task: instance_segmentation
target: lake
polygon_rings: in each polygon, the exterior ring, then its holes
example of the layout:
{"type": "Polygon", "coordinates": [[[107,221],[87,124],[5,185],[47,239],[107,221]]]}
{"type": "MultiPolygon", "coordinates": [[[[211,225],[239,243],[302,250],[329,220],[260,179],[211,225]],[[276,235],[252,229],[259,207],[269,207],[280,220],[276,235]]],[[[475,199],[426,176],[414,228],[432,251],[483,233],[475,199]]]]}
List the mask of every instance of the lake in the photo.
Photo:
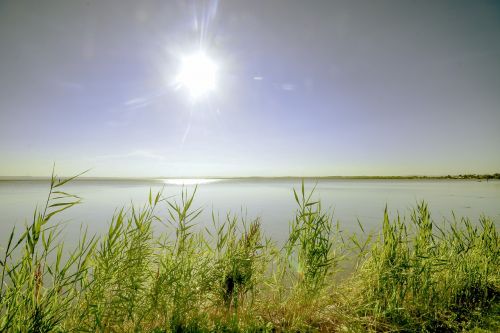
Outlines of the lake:
{"type": "MultiPolygon", "coordinates": [[[[63,237],[68,241],[76,240],[81,225],[86,226],[91,234],[105,231],[116,209],[134,203],[137,207],[147,202],[149,190],[156,191],[163,190],[164,196],[172,196],[171,200],[178,200],[183,187],[190,191],[194,191],[194,183],[199,183],[193,207],[203,207],[203,213],[198,219],[198,227],[210,226],[212,210],[222,218],[229,212],[245,215],[249,218],[261,217],[263,228],[267,235],[280,242],[286,239],[288,232],[288,223],[293,217],[296,208],[292,188],[300,189],[301,179],[232,179],[227,180],[184,181],[184,186],[180,180],[79,180],[65,185],[65,191],[81,196],[83,203],[70,209],[59,216],[56,220],[64,223],[65,227],[63,237]]],[[[422,200],[427,201],[434,221],[452,218],[452,211],[458,216],[466,216],[475,221],[482,214],[492,217],[499,226],[500,218],[500,181],[452,180],[381,180],[323,179],[316,182],[306,180],[306,189],[310,190],[316,185],[315,198],[321,199],[323,207],[334,211],[334,220],[339,221],[342,228],[349,231],[359,231],[357,219],[369,230],[377,229],[381,224],[386,203],[392,217],[399,213],[408,215],[409,210],[422,200]]],[[[14,225],[20,226],[31,221],[35,207],[43,207],[50,186],[48,181],[34,180],[10,181],[0,181],[0,244],[4,245],[8,234],[14,225]]],[[[160,216],[167,218],[166,204],[157,211],[160,216]]],[[[165,227],[158,225],[159,230],[165,227]]]]}

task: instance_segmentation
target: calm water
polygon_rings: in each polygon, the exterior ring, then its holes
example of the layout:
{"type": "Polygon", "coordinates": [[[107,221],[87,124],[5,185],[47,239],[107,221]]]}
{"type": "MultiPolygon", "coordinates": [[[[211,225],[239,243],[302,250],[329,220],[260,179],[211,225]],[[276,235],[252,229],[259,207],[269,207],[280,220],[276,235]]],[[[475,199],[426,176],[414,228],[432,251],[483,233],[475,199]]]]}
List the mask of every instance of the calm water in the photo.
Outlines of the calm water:
{"type": "MultiPolygon", "coordinates": [[[[369,229],[375,229],[379,227],[386,203],[393,217],[398,211],[404,215],[421,200],[427,201],[434,219],[440,221],[444,218],[451,218],[452,210],[458,216],[466,216],[474,220],[482,214],[492,217],[498,226],[500,222],[500,181],[442,180],[322,180],[317,183],[316,197],[321,199],[324,207],[334,209],[334,219],[340,221],[342,228],[352,231],[357,230],[357,218],[369,229]]],[[[300,180],[223,180],[199,185],[193,206],[203,208],[204,212],[198,220],[200,227],[211,225],[211,210],[223,217],[228,212],[246,214],[249,218],[261,217],[263,226],[267,234],[276,240],[281,241],[285,239],[288,232],[288,223],[293,217],[296,207],[292,191],[293,187],[300,189],[300,180]]],[[[164,195],[179,199],[182,187],[174,181],[95,181],[87,180],[70,183],[65,191],[82,196],[84,203],[65,212],[58,220],[65,223],[64,237],[69,241],[76,239],[80,226],[86,226],[91,233],[100,233],[105,231],[116,208],[129,205],[131,201],[136,205],[142,205],[147,201],[149,190],[157,191],[163,189],[164,195]]],[[[48,193],[48,181],[0,181],[0,244],[4,244],[7,234],[14,225],[22,226],[26,222],[30,222],[35,207],[43,205],[48,193]]],[[[166,218],[166,207],[162,206],[158,212],[166,218]]],[[[315,183],[309,181],[305,186],[310,189],[315,183]]],[[[190,190],[195,189],[191,183],[185,186],[190,190]]]]}

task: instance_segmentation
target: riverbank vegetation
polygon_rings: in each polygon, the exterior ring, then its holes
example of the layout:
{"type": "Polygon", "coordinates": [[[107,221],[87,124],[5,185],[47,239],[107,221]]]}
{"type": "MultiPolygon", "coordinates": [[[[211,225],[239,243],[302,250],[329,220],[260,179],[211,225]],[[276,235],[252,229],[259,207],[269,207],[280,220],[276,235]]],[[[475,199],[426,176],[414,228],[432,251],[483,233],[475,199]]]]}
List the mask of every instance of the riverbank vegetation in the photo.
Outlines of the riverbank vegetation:
{"type": "Polygon", "coordinates": [[[229,214],[222,218],[214,215],[211,227],[202,230],[195,228],[201,211],[195,207],[195,192],[183,190],[179,197],[164,198],[161,193],[149,193],[147,205],[140,207],[130,206],[118,210],[109,223],[108,232],[99,236],[90,236],[82,229],[79,244],[64,244],[56,218],[58,214],[80,203],[79,197],[64,190],[64,186],[70,179],[60,180],[53,175],[47,201],[42,209],[35,211],[32,221],[21,231],[13,230],[2,248],[0,259],[0,331],[23,332],[79,331],[94,332],[382,332],[394,331],[415,332],[497,332],[500,327],[500,256],[499,235],[494,222],[484,216],[476,224],[463,217],[441,223],[434,222],[425,202],[418,204],[410,215],[390,219],[387,210],[381,218],[380,232],[369,234],[364,232],[361,223],[358,235],[344,233],[329,211],[324,209],[312,193],[305,191],[304,186],[292,193],[298,207],[286,243],[280,247],[263,234],[259,218],[249,219],[229,214]],[[168,206],[168,216],[159,216],[157,212],[161,205],[168,206]]]}

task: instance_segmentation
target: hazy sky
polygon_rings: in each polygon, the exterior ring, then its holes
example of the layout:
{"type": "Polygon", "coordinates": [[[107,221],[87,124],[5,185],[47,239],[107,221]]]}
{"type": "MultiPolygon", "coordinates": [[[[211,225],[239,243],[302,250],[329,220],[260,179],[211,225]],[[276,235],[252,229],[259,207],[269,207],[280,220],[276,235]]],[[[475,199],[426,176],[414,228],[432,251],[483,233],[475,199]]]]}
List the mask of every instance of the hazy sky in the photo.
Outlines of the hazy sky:
{"type": "Polygon", "coordinates": [[[60,174],[73,174],[92,167],[91,176],[176,176],[379,175],[487,173],[500,171],[500,1],[490,1],[423,1],[333,1],[265,0],[176,1],[72,0],[48,1],[0,0],[0,175],[49,175],[54,161],[60,174]],[[219,66],[218,86],[215,92],[194,102],[184,90],[172,86],[180,64],[180,57],[196,50],[200,44],[219,66]]]}

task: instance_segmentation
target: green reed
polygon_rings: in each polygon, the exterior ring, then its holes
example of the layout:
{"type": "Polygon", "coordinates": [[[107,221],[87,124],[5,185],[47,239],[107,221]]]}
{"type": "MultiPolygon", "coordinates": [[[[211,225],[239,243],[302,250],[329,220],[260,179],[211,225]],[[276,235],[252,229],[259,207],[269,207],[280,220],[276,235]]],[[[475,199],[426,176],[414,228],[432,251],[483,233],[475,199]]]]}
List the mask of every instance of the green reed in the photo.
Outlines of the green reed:
{"type": "Polygon", "coordinates": [[[370,257],[364,262],[359,276],[364,300],[363,311],[369,313],[385,322],[413,331],[461,331],[470,327],[499,300],[500,252],[498,233],[493,222],[483,217],[475,227],[468,219],[455,220],[440,227],[432,220],[426,204],[422,202],[412,212],[409,223],[399,216],[392,222],[385,210],[382,232],[373,245],[370,257]]]}
{"type": "Polygon", "coordinates": [[[314,189],[309,193],[305,193],[304,182],[302,182],[300,197],[295,190],[293,191],[295,200],[298,206],[295,218],[290,225],[291,229],[287,243],[285,247],[287,255],[291,262],[296,261],[297,269],[299,276],[299,284],[310,295],[321,291],[329,274],[334,267],[339,258],[335,255],[339,239],[338,225],[334,225],[331,214],[322,210],[321,202],[312,200],[314,189]]]}
{"type": "Polygon", "coordinates": [[[75,177],[63,180],[57,179],[53,173],[50,182],[49,194],[44,207],[40,210],[35,210],[31,224],[26,225],[24,230],[18,237],[14,228],[11,233],[1,262],[0,325],[0,331],[14,331],[47,332],[59,326],[64,327],[64,321],[68,313],[68,309],[78,304],[80,293],[85,290],[86,284],[85,280],[90,268],[89,259],[95,245],[94,238],[88,239],[86,231],[82,231],[79,243],[63,259],[64,243],[57,238],[61,235],[59,225],[48,225],[51,218],[59,213],[80,203],[80,197],[62,191],[61,187],[75,177]]]}
{"type": "Polygon", "coordinates": [[[202,230],[197,223],[201,210],[194,206],[196,189],[191,193],[184,189],[178,198],[166,198],[160,193],[150,193],[146,204],[141,207],[129,206],[116,211],[106,232],[99,237],[89,237],[82,228],[79,243],[66,246],[61,239],[61,226],[53,220],[62,212],[82,202],[78,196],[63,191],[64,185],[74,178],[60,179],[52,175],[46,204],[34,213],[32,222],[20,232],[12,231],[1,256],[0,331],[15,332],[205,332],[404,331],[408,332],[461,331],[497,331],[500,320],[500,250],[498,233],[494,221],[483,216],[477,225],[462,217],[440,224],[433,221],[426,204],[422,202],[407,217],[399,216],[392,220],[386,207],[379,233],[366,235],[360,223],[362,235],[346,234],[334,220],[332,212],[323,208],[314,191],[306,193],[304,183],[293,195],[297,204],[296,216],[290,223],[290,234],[282,249],[263,235],[260,219],[228,214],[222,219],[212,213],[212,225],[202,230]],[[341,267],[354,262],[354,267],[350,272],[337,275],[341,267]],[[168,207],[167,216],[159,216],[157,211],[159,206],[168,207]]]}

